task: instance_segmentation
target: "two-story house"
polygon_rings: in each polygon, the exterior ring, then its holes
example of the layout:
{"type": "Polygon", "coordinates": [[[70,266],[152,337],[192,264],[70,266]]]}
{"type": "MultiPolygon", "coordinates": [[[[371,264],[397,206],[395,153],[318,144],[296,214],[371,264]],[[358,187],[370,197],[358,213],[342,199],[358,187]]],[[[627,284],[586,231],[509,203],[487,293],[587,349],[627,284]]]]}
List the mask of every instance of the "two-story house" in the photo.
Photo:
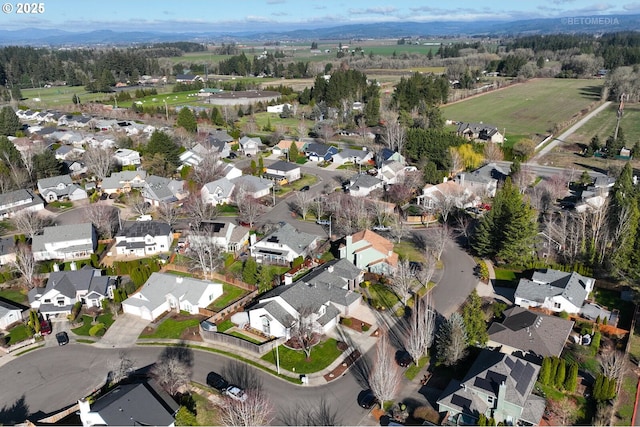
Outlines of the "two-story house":
{"type": "Polygon", "coordinates": [[[88,258],[93,254],[97,246],[97,233],[92,223],[83,223],[79,224],[62,225],[49,227],[45,227],[42,233],[33,237],[32,244],[32,252],[33,256],[36,261],[54,260],[62,260],[64,261],[88,258]]]}
{"type": "MultiPolygon", "coordinates": [[[[250,247],[251,256],[255,258],[258,263],[269,264],[289,264],[296,258],[300,256],[305,257],[316,247],[319,240],[318,236],[302,232],[297,230],[289,223],[285,223],[282,227],[265,236],[262,240],[252,243],[250,247]]],[[[252,239],[255,239],[255,235],[251,235],[252,239]]]]}
{"type": "Polygon", "coordinates": [[[384,181],[376,177],[368,175],[369,174],[358,174],[350,178],[348,186],[346,188],[350,195],[357,197],[367,197],[373,192],[377,190],[384,190],[384,181]]]}
{"type": "Polygon", "coordinates": [[[141,257],[148,256],[169,251],[173,238],[171,227],[166,223],[155,221],[128,221],[123,224],[122,230],[115,236],[115,249],[117,255],[127,255],[141,257]]]}
{"type": "Polygon", "coordinates": [[[152,175],[147,177],[144,185],[142,189],[143,200],[153,206],[159,206],[176,202],[184,199],[188,196],[188,192],[185,187],[185,181],[173,179],[152,175]]]}
{"type": "Polygon", "coordinates": [[[497,191],[498,183],[506,178],[510,173],[494,163],[489,163],[471,172],[465,172],[461,173],[455,177],[454,181],[463,187],[468,189],[473,193],[481,197],[483,196],[494,197],[497,191]]]}
{"type": "Polygon", "coordinates": [[[227,252],[236,253],[245,248],[249,241],[249,237],[250,229],[247,227],[236,225],[230,222],[213,221],[202,223],[198,232],[190,233],[187,237],[187,241],[190,245],[194,243],[200,243],[200,239],[204,239],[206,244],[210,243],[217,246],[227,252]]]}
{"type": "Polygon", "coordinates": [[[21,189],[1,194],[0,195],[0,218],[4,219],[8,218],[21,211],[29,211],[36,212],[44,209],[44,201],[40,196],[27,189],[21,189]]]}
{"type": "Polygon", "coordinates": [[[145,186],[147,175],[145,170],[137,170],[135,171],[128,171],[114,172],[108,177],[103,179],[100,187],[103,193],[109,194],[120,193],[127,193],[134,189],[141,189],[145,186]]]}
{"type": "Polygon", "coordinates": [[[69,174],[40,179],[37,182],[37,187],[40,194],[44,200],[48,203],[60,200],[67,200],[74,201],[86,199],[88,196],[85,190],[73,183],[73,182],[69,174]]]}
{"type": "Polygon", "coordinates": [[[398,264],[398,254],[393,252],[394,246],[392,242],[376,233],[370,230],[365,230],[345,237],[339,248],[340,259],[345,258],[352,262],[356,267],[373,273],[384,274],[389,274],[394,271],[398,264]]]}
{"type": "Polygon", "coordinates": [[[114,152],[113,156],[115,163],[121,166],[133,166],[141,164],[141,160],[140,153],[134,150],[124,148],[120,148],[114,152]]]}
{"type": "Polygon", "coordinates": [[[262,150],[265,147],[260,138],[244,136],[239,141],[240,151],[244,154],[248,156],[255,156],[259,154],[262,150]]]}
{"type": "Polygon", "coordinates": [[[265,167],[265,174],[266,178],[274,180],[275,182],[284,183],[290,183],[295,181],[301,178],[301,170],[298,164],[281,161],[277,161],[270,165],[265,167]]]}
{"type": "Polygon", "coordinates": [[[233,182],[226,178],[220,178],[220,179],[210,182],[204,185],[201,190],[201,197],[204,203],[210,204],[214,206],[231,203],[231,198],[236,185],[233,182]]]}
{"type": "Polygon", "coordinates": [[[583,305],[589,294],[594,289],[595,279],[583,276],[575,272],[569,273],[551,269],[544,269],[533,272],[532,279],[521,278],[515,292],[515,304],[524,308],[535,307],[541,307],[556,312],[578,313],[583,305]]]}

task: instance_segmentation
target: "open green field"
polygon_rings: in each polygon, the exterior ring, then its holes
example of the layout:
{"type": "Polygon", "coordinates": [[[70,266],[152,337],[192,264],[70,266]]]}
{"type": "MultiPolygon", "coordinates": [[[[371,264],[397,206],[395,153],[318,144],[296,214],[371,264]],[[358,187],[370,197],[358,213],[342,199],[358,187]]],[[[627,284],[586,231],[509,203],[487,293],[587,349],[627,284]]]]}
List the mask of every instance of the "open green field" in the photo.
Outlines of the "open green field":
{"type": "MultiPolygon", "coordinates": [[[[609,107],[592,118],[566,140],[569,142],[588,144],[593,136],[598,135],[601,144],[604,144],[607,138],[614,133],[617,119],[617,115],[618,103],[612,103],[609,107]]],[[[640,140],[640,104],[625,104],[624,113],[620,123],[620,128],[623,129],[625,139],[628,147],[632,147],[636,141],[640,140]]]]}
{"type": "Polygon", "coordinates": [[[537,79],[453,104],[443,106],[442,110],[446,119],[457,121],[482,122],[496,126],[501,130],[506,129],[507,139],[510,135],[545,134],[556,124],[567,120],[590,104],[600,99],[600,92],[603,82],[598,80],[550,79],[537,79]]]}

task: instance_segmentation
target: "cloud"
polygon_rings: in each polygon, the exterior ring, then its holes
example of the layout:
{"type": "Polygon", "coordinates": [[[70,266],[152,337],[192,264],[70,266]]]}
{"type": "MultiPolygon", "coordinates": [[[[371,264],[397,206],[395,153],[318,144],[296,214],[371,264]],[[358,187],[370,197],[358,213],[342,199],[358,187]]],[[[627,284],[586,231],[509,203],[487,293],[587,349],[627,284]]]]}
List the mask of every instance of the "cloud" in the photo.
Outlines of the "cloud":
{"type": "Polygon", "coordinates": [[[288,16],[289,14],[285,12],[274,12],[270,14],[273,16],[281,17],[284,16],[288,16]]]}
{"type": "Polygon", "coordinates": [[[640,10],[640,2],[634,2],[636,3],[631,3],[623,5],[623,9],[627,11],[636,11],[640,10]]]}
{"type": "Polygon", "coordinates": [[[568,10],[566,12],[574,14],[583,14],[596,13],[605,12],[609,10],[614,8],[614,6],[610,4],[606,3],[597,3],[591,5],[580,8],[568,10]]]}
{"type": "Polygon", "coordinates": [[[267,2],[266,3],[271,5],[276,4],[281,4],[286,3],[286,0],[267,0],[267,2]]]}
{"type": "MultiPolygon", "coordinates": [[[[552,3],[558,5],[562,4],[571,3],[575,1],[576,0],[552,0],[552,3]]],[[[543,6],[539,7],[540,8],[543,6]]]]}
{"type": "Polygon", "coordinates": [[[245,21],[254,23],[257,22],[267,23],[268,22],[273,22],[273,20],[269,18],[263,16],[255,15],[249,15],[245,17],[245,21]]]}
{"type": "Polygon", "coordinates": [[[348,9],[349,14],[355,15],[366,14],[372,14],[387,15],[392,14],[398,10],[397,8],[389,6],[390,7],[374,7],[363,9],[348,9]]]}

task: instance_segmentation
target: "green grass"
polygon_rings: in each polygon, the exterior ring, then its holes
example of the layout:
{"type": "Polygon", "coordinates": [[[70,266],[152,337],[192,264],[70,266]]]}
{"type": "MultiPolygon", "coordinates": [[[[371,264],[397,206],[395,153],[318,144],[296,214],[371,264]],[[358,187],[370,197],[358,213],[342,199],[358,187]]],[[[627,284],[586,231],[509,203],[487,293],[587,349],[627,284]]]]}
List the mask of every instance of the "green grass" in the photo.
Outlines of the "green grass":
{"type": "MultiPolygon", "coordinates": [[[[84,336],[90,336],[89,331],[93,325],[92,324],[93,317],[87,315],[83,315],[82,319],[83,325],[77,328],[72,329],[72,332],[77,335],[84,336]]],[[[103,323],[107,330],[114,322],[112,313],[106,313],[98,316],[98,323],[103,323]]]]}
{"type": "Polygon", "coordinates": [[[0,297],[1,297],[19,304],[28,304],[28,298],[27,294],[24,290],[20,289],[10,288],[5,289],[0,289],[0,297]]]}
{"type": "Polygon", "coordinates": [[[223,294],[211,303],[207,308],[214,311],[222,310],[230,304],[238,299],[247,292],[243,289],[223,282],[223,294]]]}
{"type": "Polygon", "coordinates": [[[97,342],[92,340],[86,339],[78,339],[75,341],[79,343],[90,344],[94,344],[97,342]]]}
{"type": "Polygon", "coordinates": [[[217,327],[217,331],[219,332],[223,332],[235,326],[235,324],[229,320],[226,320],[216,325],[217,327]]]}
{"type": "Polygon", "coordinates": [[[24,99],[19,103],[34,109],[42,109],[59,107],[65,105],[71,105],[73,102],[73,96],[77,94],[79,96],[82,103],[108,99],[113,94],[99,93],[90,93],[85,90],[83,86],[65,86],[63,87],[24,89],[20,90],[24,99]],[[36,101],[37,97],[41,101],[36,101]]]}
{"type": "Polygon", "coordinates": [[[597,288],[594,292],[595,299],[597,303],[608,308],[609,310],[618,309],[620,312],[620,316],[618,326],[624,329],[629,329],[631,324],[632,318],[634,311],[634,305],[632,301],[624,301],[620,299],[620,291],[597,288]]]}
{"type": "MultiPolygon", "coordinates": [[[[307,360],[303,351],[298,351],[289,349],[283,346],[278,346],[280,367],[289,371],[304,374],[308,374],[317,372],[327,367],[341,355],[341,351],[337,347],[336,339],[330,338],[314,347],[311,352],[310,360],[307,360]]],[[[276,355],[275,351],[270,351],[261,358],[261,359],[276,365],[276,355]]]]}
{"type": "Polygon", "coordinates": [[[7,345],[13,345],[29,338],[32,336],[26,324],[19,324],[10,330],[8,336],[7,345]]]}
{"type": "Polygon", "coordinates": [[[546,400],[547,399],[554,400],[556,401],[561,400],[564,396],[564,394],[553,387],[544,385],[543,386],[540,382],[536,382],[535,386],[544,392],[546,400]]]}
{"type": "Polygon", "coordinates": [[[238,210],[237,206],[226,204],[222,205],[219,205],[217,208],[219,213],[222,214],[237,214],[238,210]]]}
{"type": "Polygon", "coordinates": [[[166,273],[177,276],[182,277],[187,277],[192,278],[195,276],[191,273],[174,270],[167,270],[166,273]]]}
{"type": "Polygon", "coordinates": [[[196,392],[191,394],[196,406],[196,420],[198,421],[198,425],[205,426],[212,426],[217,424],[217,410],[214,404],[202,395],[196,392]]]}
{"type": "Polygon", "coordinates": [[[141,338],[177,339],[180,338],[184,330],[191,327],[198,326],[200,320],[196,319],[189,319],[181,321],[177,321],[171,318],[167,318],[161,323],[157,327],[153,333],[146,335],[141,335],[141,338]]]}
{"type": "Polygon", "coordinates": [[[635,397],[638,381],[637,377],[633,375],[629,375],[624,377],[621,387],[623,392],[629,398],[618,403],[616,414],[620,419],[616,425],[625,426],[632,425],[632,420],[635,397]]]}
{"type": "Polygon", "coordinates": [[[429,361],[429,356],[423,356],[419,361],[419,366],[417,366],[413,363],[405,370],[404,374],[405,378],[406,378],[411,381],[412,380],[426,367],[429,361]]]}
{"type": "Polygon", "coordinates": [[[381,284],[377,283],[372,283],[368,288],[369,293],[371,297],[371,304],[374,308],[383,307],[387,309],[391,309],[395,304],[399,302],[398,296],[386,285],[381,284]]]}
{"type": "MultiPolygon", "coordinates": [[[[601,144],[604,145],[608,137],[614,134],[617,118],[618,103],[614,102],[608,107],[592,118],[567,139],[567,141],[585,144],[588,144],[593,136],[598,135],[601,144]]],[[[625,139],[628,143],[633,144],[640,139],[640,104],[625,104],[624,113],[620,123],[620,128],[623,129],[625,139]]]]}
{"type": "MultiPolygon", "coordinates": [[[[297,128],[301,120],[294,118],[280,118],[278,114],[264,112],[253,114],[257,128],[261,131],[270,123],[271,127],[275,128],[278,126],[284,128],[286,134],[297,132],[297,128]]],[[[239,119],[239,127],[244,127],[249,119],[249,116],[245,116],[239,119]]]]}
{"type": "Polygon", "coordinates": [[[422,262],[424,261],[424,257],[420,250],[412,243],[407,241],[402,241],[399,243],[394,244],[394,251],[398,254],[401,259],[408,259],[409,261],[422,262]]]}
{"type": "Polygon", "coordinates": [[[48,204],[49,206],[61,209],[64,209],[73,207],[73,203],[69,201],[54,201],[48,204]]]}
{"type": "Polygon", "coordinates": [[[228,334],[229,335],[233,336],[258,345],[262,343],[262,342],[255,339],[239,332],[235,331],[228,334]]]}
{"type": "Polygon", "coordinates": [[[442,106],[444,118],[457,121],[481,122],[498,127],[501,131],[506,128],[506,134],[507,140],[513,134],[521,135],[542,134],[546,133],[556,124],[567,120],[590,104],[600,99],[600,92],[603,82],[596,80],[558,79],[535,79],[528,82],[453,104],[442,106]]]}
{"type": "Polygon", "coordinates": [[[497,280],[509,281],[513,281],[517,280],[516,272],[513,271],[500,268],[494,268],[495,274],[497,280]]]}

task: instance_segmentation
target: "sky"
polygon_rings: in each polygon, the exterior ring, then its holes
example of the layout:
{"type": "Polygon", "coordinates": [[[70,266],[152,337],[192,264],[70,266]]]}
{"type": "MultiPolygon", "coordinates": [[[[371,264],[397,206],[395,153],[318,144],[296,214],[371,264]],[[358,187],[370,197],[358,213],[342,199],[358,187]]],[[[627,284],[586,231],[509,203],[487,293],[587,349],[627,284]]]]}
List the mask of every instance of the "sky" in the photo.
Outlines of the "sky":
{"type": "Polygon", "coordinates": [[[363,23],[412,21],[416,22],[498,20],[510,21],[535,18],[590,17],[601,15],[622,15],[640,13],[640,0],[591,1],[587,0],[451,0],[447,1],[415,0],[229,0],[45,0],[38,3],[44,6],[44,10],[28,14],[17,14],[20,3],[3,0],[2,13],[0,13],[0,29],[17,30],[28,28],[55,29],[78,32],[109,29],[117,31],[204,32],[284,31],[305,28],[316,28],[363,23]]]}

